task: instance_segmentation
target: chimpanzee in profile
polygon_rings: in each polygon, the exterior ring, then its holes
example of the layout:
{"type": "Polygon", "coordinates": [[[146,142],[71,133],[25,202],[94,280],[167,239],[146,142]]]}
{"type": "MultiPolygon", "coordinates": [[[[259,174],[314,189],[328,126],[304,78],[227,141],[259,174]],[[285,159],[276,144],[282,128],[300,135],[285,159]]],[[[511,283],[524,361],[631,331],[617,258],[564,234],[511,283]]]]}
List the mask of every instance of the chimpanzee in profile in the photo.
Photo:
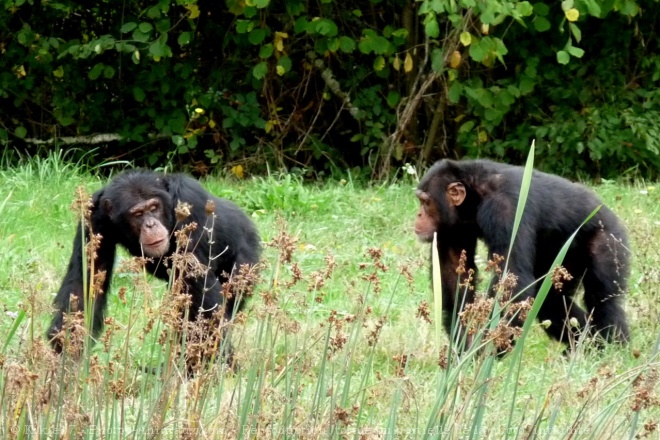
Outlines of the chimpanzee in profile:
{"type": "MultiPolygon", "coordinates": [[[[233,203],[210,194],[195,179],[179,174],[167,175],[145,170],[135,170],[122,173],[93,195],[90,222],[92,232],[101,236],[93,269],[98,273],[105,270],[105,277],[101,289],[102,293],[94,299],[93,332],[97,336],[101,331],[118,243],[134,256],[148,257],[146,268],[157,277],[165,280],[169,279],[167,258],[172,255],[177,245],[172,233],[196,222],[196,228],[190,233],[188,249],[200,263],[209,269],[202,275],[185,275],[184,280],[187,292],[192,297],[188,315],[190,320],[211,317],[219,308],[224,310],[224,318],[229,321],[244,301],[233,296],[225,298],[222,285],[228,281],[227,275],[236,274],[242,265],[254,265],[258,262],[261,250],[259,235],[252,221],[233,203]],[[178,222],[174,211],[180,201],[190,205],[190,216],[178,222]],[[216,217],[212,223],[208,218],[214,213],[216,217]],[[205,227],[212,228],[212,237],[205,227]]],[[[62,340],[56,336],[62,328],[64,315],[70,308],[70,296],[76,297],[77,310],[83,310],[83,247],[89,239],[89,228],[85,226],[84,237],[79,224],[73,244],[73,250],[66,274],[54,301],[56,311],[47,334],[55,350],[62,351],[62,340]]],[[[86,279],[91,280],[88,272],[86,279]]]]}
{"type": "MultiPolygon", "coordinates": [[[[483,160],[443,161],[435,163],[422,179],[416,192],[421,204],[415,226],[415,232],[422,241],[432,241],[436,232],[441,268],[442,292],[445,330],[450,334],[454,310],[461,313],[461,306],[474,301],[474,290],[461,288],[467,297],[456,298],[458,275],[456,271],[462,250],[466,251],[466,269],[476,270],[474,258],[478,238],[483,239],[488,249],[489,261],[495,254],[506,256],[508,252],[524,168],[483,160]]],[[[628,342],[629,331],[621,301],[626,288],[629,271],[629,252],[624,228],[611,210],[604,206],[579,230],[562,264],[574,279],[564,281],[561,290],[551,289],[538,314],[539,321],[551,321],[546,331],[552,338],[569,343],[569,320],[575,317],[581,330],[589,323],[593,330],[609,341],[628,342]],[[584,300],[588,311],[580,308],[572,299],[581,281],[584,288],[584,300]]],[[[514,292],[515,302],[536,296],[536,285],[524,290],[537,279],[547,274],[560,249],[586,218],[602,203],[593,192],[584,187],[557,176],[534,171],[528,196],[508,265],[509,270],[518,277],[514,292]]],[[[465,281],[465,273],[460,280],[465,281]]]]}

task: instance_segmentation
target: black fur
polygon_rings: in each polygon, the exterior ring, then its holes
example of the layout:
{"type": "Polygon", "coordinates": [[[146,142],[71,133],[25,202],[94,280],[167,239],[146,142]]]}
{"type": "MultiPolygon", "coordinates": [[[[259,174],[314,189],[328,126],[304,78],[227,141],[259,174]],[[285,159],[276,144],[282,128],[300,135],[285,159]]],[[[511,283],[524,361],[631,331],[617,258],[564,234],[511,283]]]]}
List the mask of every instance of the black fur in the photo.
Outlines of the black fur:
{"type": "MultiPolygon", "coordinates": [[[[225,299],[222,293],[222,286],[227,280],[223,273],[231,274],[243,264],[253,265],[258,262],[261,250],[259,235],[252,221],[233,203],[210,194],[196,180],[181,174],[161,174],[156,172],[139,170],[125,172],[117,176],[106,186],[92,196],[91,223],[93,232],[102,236],[95,263],[96,272],[106,270],[106,277],[102,287],[103,294],[97,296],[95,303],[93,330],[95,336],[102,331],[117,244],[123,245],[134,257],[142,255],[139,239],[128,226],[127,218],[129,209],[137,203],[152,198],[160,198],[164,208],[163,224],[171,234],[169,251],[163,257],[168,257],[175,251],[176,241],[172,233],[190,223],[197,223],[197,229],[190,234],[191,242],[190,250],[198,261],[210,269],[204,277],[185,277],[187,292],[193,297],[189,315],[190,319],[197,319],[200,306],[208,317],[220,307],[224,307],[225,318],[229,320],[245,301],[235,304],[236,297],[225,299]],[[213,227],[212,250],[208,234],[204,230],[205,225],[211,225],[205,206],[208,200],[214,201],[216,218],[213,227]],[[192,205],[190,216],[177,224],[174,211],[179,201],[192,205]]],[[[85,227],[85,239],[79,223],[73,245],[73,250],[66,274],[54,301],[55,314],[47,334],[56,351],[61,351],[61,342],[54,336],[62,329],[64,313],[70,309],[70,295],[77,296],[78,310],[83,309],[83,247],[89,237],[89,231],[85,227]]],[[[147,264],[147,269],[157,277],[166,281],[169,277],[165,264],[157,258],[147,264]]]]}
{"type": "MultiPolygon", "coordinates": [[[[437,233],[441,267],[443,294],[444,326],[450,333],[458,278],[455,270],[462,250],[467,251],[467,267],[476,270],[474,257],[477,239],[482,239],[487,246],[490,260],[493,253],[507,257],[524,168],[485,160],[461,161],[442,160],[433,165],[420,182],[418,188],[431,196],[439,208],[441,220],[437,233]],[[467,191],[464,203],[456,207],[450,205],[445,196],[447,185],[453,182],[461,182],[467,191]]],[[[539,320],[551,320],[551,325],[545,331],[554,338],[568,343],[567,319],[574,317],[584,329],[590,315],[592,328],[610,341],[628,342],[629,332],[622,304],[622,297],[627,288],[630,258],[625,230],[615,214],[603,205],[596,215],[580,229],[562,264],[574,278],[565,282],[561,291],[551,289],[538,315],[539,320]],[[581,281],[584,288],[584,300],[588,310],[584,311],[571,300],[581,281]]],[[[560,249],[592,211],[602,203],[594,193],[585,187],[554,175],[534,171],[527,200],[508,266],[509,270],[518,276],[517,293],[532,284],[535,280],[547,274],[560,249]]],[[[517,296],[519,301],[536,295],[536,285],[517,296]]],[[[473,293],[468,291],[467,303],[474,301],[473,293]]],[[[461,298],[456,309],[460,309],[461,298]]]]}

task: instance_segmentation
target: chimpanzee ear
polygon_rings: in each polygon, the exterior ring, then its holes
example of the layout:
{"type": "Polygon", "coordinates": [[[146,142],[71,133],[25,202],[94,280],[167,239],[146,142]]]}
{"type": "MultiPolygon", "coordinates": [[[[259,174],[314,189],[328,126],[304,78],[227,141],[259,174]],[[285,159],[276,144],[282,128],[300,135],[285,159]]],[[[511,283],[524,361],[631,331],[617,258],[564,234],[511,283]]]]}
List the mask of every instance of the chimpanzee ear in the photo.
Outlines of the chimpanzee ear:
{"type": "Polygon", "coordinates": [[[460,182],[452,182],[447,187],[447,195],[449,203],[454,206],[460,206],[465,199],[466,195],[466,191],[464,185],[460,182]]]}
{"type": "Polygon", "coordinates": [[[102,208],[107,215],[110,215],[112,212],[113,207],[110,199],[109,199],[106,198],[101,200],[101,204],[102,208]]]}
{"type": "Polygon", "coordinates": [[[421,190],[417,189],[415,192],[416,195],[420,201],[420,202],[424,203],[428,203],[430,201],[430,197],[429,194],[421,190]]]}

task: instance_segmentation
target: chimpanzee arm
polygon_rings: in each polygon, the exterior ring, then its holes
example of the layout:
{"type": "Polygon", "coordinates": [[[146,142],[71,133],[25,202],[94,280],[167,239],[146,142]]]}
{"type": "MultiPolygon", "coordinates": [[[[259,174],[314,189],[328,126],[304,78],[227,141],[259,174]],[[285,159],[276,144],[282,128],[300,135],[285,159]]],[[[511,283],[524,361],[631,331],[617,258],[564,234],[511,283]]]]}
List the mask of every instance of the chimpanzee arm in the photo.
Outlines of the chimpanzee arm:
{"type": "MultiPolygon", "coordinates": [[[[507,257],[512,237],[513,226],[517,202],[517,198],[509,194],[503,192],[493,194],[482,203],[477,216],[477,222],[481,228],[484,240],[488,248],[488,259],[493,261],[493,253],[503,257],[507,257]]],[[[514,294],[528,287],[535,281],[534,270],[534,264],[536,256],[536,229],[533,225],[538,221],[538,215],[532,202],[528,201],[515,238],[513,248],[507,265],[508,271],[517,277],[517,283],[514,294]]],[[[521,300],[534,295],[534,289],[529,289],[523,294],[515,298],[521,300]]]]}
{"type": "MultiPolygon", "coordinates": [[[[55,313],[47,335],[56,351],[62,351],[61,341],[53,338],[62,328],[64,314],[70,311],[84,311],[84,290],[94,285],[94,280],[86,261],[83,261],[83,248],[89,241],[89,231],[87,227],[84,228],[84,239],[82,226],[79,222],[73,245],[72,253],[65,277],[59,290],[54,300],[55,313]],[[83,270],[87,270],[87,286],[84,285],[83,270]],[[74,309],[71,303],[71,296],[76,297],[74,309]]],[[[105,275],[100,291],[95,293],[93,323],[93,334],[96,335],[102,330],[104,318],[104,312],[107,302],[107,295],[111,280],[116,250],[116,242],[111,231],[109,219],[103,209],[99,207],[99,201],[102,193],[100,191],[94,195],[91,219],[92,232],[102,236],[99,246],[96,250],[96,257],[94,261],[94,271],[97,277],[104,271],[105,275]]]]}

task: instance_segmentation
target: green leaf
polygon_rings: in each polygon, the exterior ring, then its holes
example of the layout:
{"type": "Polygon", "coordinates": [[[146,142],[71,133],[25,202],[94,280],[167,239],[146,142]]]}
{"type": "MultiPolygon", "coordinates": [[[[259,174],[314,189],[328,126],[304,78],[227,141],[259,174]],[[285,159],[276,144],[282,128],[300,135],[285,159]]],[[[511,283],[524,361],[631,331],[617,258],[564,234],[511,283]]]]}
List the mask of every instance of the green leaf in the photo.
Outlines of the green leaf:
{"type": "Polygon", "coordinates": [[[519,16],[526,17],[532,15],[534,9],[531,4],[527,1],[523,1],[523,2],[517,4],[516,7],[516,11],[521,15],[519,16]]]}
{"type": "Polygon", "coordinates": [[[570,60],[570,56],[566,51],[560,50],[562,51],[558,51],[556,55],[558,63],[564,65],[568,64],[570,60]]]}
{"type": "Polygon", "coordinates": [[[62,116],[58,118],[59,123],[63,126],[68,126],[74,123],[75,121],[75,119],[73,117],[69,116],[62,116]]]}
{"type": "Polygon", "coordinates": [[[437,20],[434,18],[430,20],[425,24],[425,31],[426,35],[430,38],[438,38],[439,34],[439,26],[437,20]]]}
{"type": "Polygon", "coordinates": [[[155,58],[161,58],[164,56],[165,52],[163,45],[160,40],[155,40],[149,45],[148,50],[150,55],[155,58]]]}
{"type": "Polygon", "coordinates": [[[162,34],[169,32],[171,28],[171,23],[169,18],[165,18],[161,20],[159,20],[156,24],[156,30],[162,34]]]}
{"type": "Polygon", "coordinates": [[[271,43],[264,45],[260,48],[259,57],[263,59],[265,59],[271,57],[274,51],[274,47],[272,43],[271,43]]]}
{"type": "Polygon", "coordinates": [[[442,50],[439,48],[434,48],[432,51],[431,56],[432,66],[432,70],[437,73],[440,73],[444,67],[444,59],[442,50]]]}
{"type": "Polygon", "coordinates": [[[549,14],[550,10],[549,6],[544,3],[535,3],[533,7],[534,11],[537,15],[543,16],[547,16],[549,14]]]}
{"type": "Polygon", "coordinates": [[[138,102],[142,102],[146,99],[146,95],[144,91],[141,87],[137,86],[136,86],[134,87],[133,88],[133,93],[134,99],[138,102]]]}
{"type": "Polygon", "coordinates": [[[282,56],[282,57],[278,59],[277,66],[282,67],[284,72],[288,72],[290,71],[292,66],[292,62],[290,58],[287,56],[282,56]]]}
{"type": "Polygon", "coordinates": [[[353,52],[356,46],[356,42],[352,38],[345,36],[343,36],[339,38],[339,44],[340,50],[346,53],[350,53],[353,52]]]}
{"type": "Polygon", "coordinates": [[[137,29],[132,33],[132,38],[137,41],[140,42],[144,43],[148,41],[150,39],[149,35],[144,33],[137,29]]]}
{"type": "Polygon", "coordinates": [[[486,55],[486,52],[483,46],[480,41],[476,41],[478,42],[473,42],[470,47],[469,50],[470,57],[475,61],[480,62],[483,60],[486,55]]]}
{"type": "Polygon", "coordinates": [[[482,88],[476,88],[475,91],[475,95],[477,100],[482,107],[492,107],[494,102],[493,95],[489,90],[482,88]]]}
{"type": "Polygon", "coordinates": [[[396,91],[392,90],[388,92],[387,99],[388,104],[391,108],[395,108],[398,104],[400,100],[400,94],[396,91]]]}
{"type": "Polygon", "coordinates": [[[563,0],[561,3],[562,10],[565,11],[574,8],[574,0],[563,0]]]}
{"type": "Polygon", "coordinates": [[[248,39],[252,45],[257,45],[261,44],[264,40],[266,36],[266,30],[262,28],[256,28],[249,32],[248,37],[248,39]]]}
{"type": "Polygon", "coordinates": [[[183,46],[189,44],[191,40],[192,36],[192,32],[182,32],[178,37],[177,41],[180,46],[183,46]]]}
{"type": "Polygon", "coordinates": [[[379,71],[383,69],[385,66],[385,60],[383,56],[381,55],[379,55],[374,61],[373,66],[375,71],[379,71]]]}
{"type": "Polygon", "coordinates": [[[488,121],[493,122],[497,121],[503,117],[504,113],[501,111],[497,109],[493,108],[486,108],[484,114],[484,118],[488,121]]]}
{"type": "Polygon", "coordinates": [[[58,68],[53,71],[53,75],[57,78],[63,78],[64,74],[64,70],[63,66],[59,65],[58,68]]]}
{"type": "Polygon", "coordinates": [[[106,66],[104,70],[103,69],[103,74],[104,78],[108,79],[113,78],[115,74],[115,70],[114,68],[110,66],[106,66]]]}
{"type": "Polygon", "coordinates": [[[328,39],[327,40],[327,49],[332,52],[336,52],[338,51],[340,46],[339,39],[337,38],[330,38],[328,39]]]}
{"type": "Polygon", "coordinates": [[[462,91],[463,89],[462,85],[458,82],[453,82],[450,87],[449,89],[448,96],[450,102],[454,104],[458,103],[459,102],[462,95],[462,91]]]}
{"type": "Polygon", "coordinates": [[[468,32],[462,32],[460,35],[460,41],[464,46],[468,46],[471,44],[472,40],[472,35],[468,32]]]}
{"type": "Polygon", "coordinates": [[[569,23],[569,25],[571,32],[577,43],[580,43],[582,39],[582,35],[580,30],[578,26],[574,23],[569,23]]]}
{"type": "Polygon", "coordinates": [[[466,122],[460,126],[459,131],[459,133],[466,133],[472,131],[475,125],[475,122],[473,121],[468,121],[466,122]]]}
{"type": "Polygon", "coordinates": [[[535,29],[539,32],[544,32],[550,29],[551,28],[551,24],[549,20],[542,16],[538,16],[534,18],[533,22],[535,29]]]}
{"type": "Polygon", "coordinates": [[[250,20],[237,20],[236,23],[236,32],[240,34],[246,33],[250,31],[253,27],[253,22],[250,20]]]}
{"type": "Polygon", "coordinates": [[[586,4],[589,14],[596,17],[601,17],[602,10],[597,0],[584,0],[585,5],[586,4]]]}
{"type": "Polygon", "coordinates": [[[253,18],[257,15],[258,11],[257,8],[253,7],[254,6],[249,6],[244,9],[243,15],[247,18],[253,18]]]}
{"type": "Polygon", "coordinates": [[[535,81],[534,80],[524,75],[522,75],[520,80],[519,87],[520,95],[525,95],[531,93],[533,90],[535,85],[535,81]]]}
{"type": "Polygon", "coordinates": [[[153,6],[147,9],[147,17],[152,19],[156,19],[161,17],[161,11],[159,6],[153,6]]]}
{"type": "Polygon", "coordinates": [[[153,30],[153,25],[147,22],[141,22],[138,27],[138,28],[142,33],[147,34],[153,30]]]}
{"type": "Polygon", "coordinates": [[[18,128],[17,126],[14,133],[18,138],[23,139],[27,134],[27,129],[23,126],[19,126],[18,128]]]}
{"type": "Polygon", "coordinates": [[[269,5],[270,1],[271,0],[253,0],[253,3],[256,8],[261,9],[265,8],[269,5]]]}
{"type": "Polygon", "coordinates": [[[268,72],[268,64],[265,62],[259,62],[253,69],[253,75],[256,79],[260,80],[264,78],[268,72]]]}
{"type": "Polygon", "coordinates": [[[310,24],[305,17],[301,16],[295,21],[294,26],[294,32],[297,34],[304,32],[309,32],[310,24]]]}
{"type": "Polygon", "coordinates": [[[318,19],[320,20],[313,21],[314,29],[318,34],[330,37],[336,36],[338,32],[338,28],[336,24],[332,20],[326,19],[318,19]]]}
{"type": "Polygon", "coordinates": [[[88,74],[88,78],[92,80],[95,80],[99,78],[104,69],[105,65],[102,63],[97,63],[90,71],[88,74]]]}
{"type": "Polygon", "coordinates": [[[566,48],[567,51],[574,57],[578,58],[582,58],[585,52],[583,49],[571,45],[566,48]]]}
{"type": "Polygon", "coordinates": [[[132,31],[137,28],[137,23],[133,22],[127,22],[129,23],[125,23],[120,29],[120,32],[123,33],[127,33],[132,31]]]}

